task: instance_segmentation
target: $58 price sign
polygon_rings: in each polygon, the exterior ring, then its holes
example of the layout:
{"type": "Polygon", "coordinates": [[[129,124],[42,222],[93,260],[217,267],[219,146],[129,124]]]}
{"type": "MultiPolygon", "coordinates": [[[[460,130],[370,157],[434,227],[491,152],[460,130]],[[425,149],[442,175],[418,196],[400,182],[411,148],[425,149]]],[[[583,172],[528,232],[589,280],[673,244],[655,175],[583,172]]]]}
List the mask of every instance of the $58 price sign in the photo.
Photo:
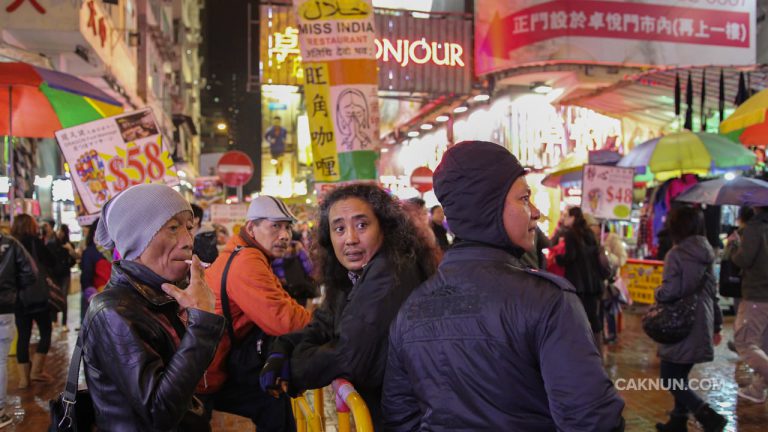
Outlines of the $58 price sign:
{"type": "Polygon", "coordinates": [[[107,180],[111,182],[115,192],[120,192],[135,184],[152,183],[162,181],[166,174],[166,160],[169,156],[162,152],[159,136],[157,141],[150,141],[139,144],[129,143],[127,148],[117,147],[116,155],[109,159],[107,167],[108,173],[107,180]]]}

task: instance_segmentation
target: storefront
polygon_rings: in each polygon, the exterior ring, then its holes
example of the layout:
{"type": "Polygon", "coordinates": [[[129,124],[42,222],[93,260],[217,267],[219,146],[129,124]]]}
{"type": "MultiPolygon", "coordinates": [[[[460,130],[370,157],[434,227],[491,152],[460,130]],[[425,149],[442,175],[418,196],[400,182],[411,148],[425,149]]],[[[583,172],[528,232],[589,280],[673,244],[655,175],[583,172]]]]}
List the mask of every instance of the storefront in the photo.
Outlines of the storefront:
{"type": "MultiPolygon", "coordinates": [[[[409,11],[377,9],[375,13],[378,68],[381,136],[386,135],[418,114],[422,104],[414,100],[456,97],[470,93],[472,84],[471,20],[464,14],[420,14],[425,18],[417,18],[409,11]]],[[[305,107],[318,101],[304,101],[299,89],[304,82],[298,43],[299,29],[296,23],[294,10],[286,6],[265,5],[261,7],[260,45],[260,76],[262,99],[262,120],[264,127],[262,145],[263,192],[283,197],[301,195],[312,189],[310,168],[314,162],[309,147],[312,140],[321,140],[327,138],[319,134],[313,137],[309,132],[305,107]]],[[[391,174],[383,152],[379,166],[379,174],[385,177],[391,174]]]]}

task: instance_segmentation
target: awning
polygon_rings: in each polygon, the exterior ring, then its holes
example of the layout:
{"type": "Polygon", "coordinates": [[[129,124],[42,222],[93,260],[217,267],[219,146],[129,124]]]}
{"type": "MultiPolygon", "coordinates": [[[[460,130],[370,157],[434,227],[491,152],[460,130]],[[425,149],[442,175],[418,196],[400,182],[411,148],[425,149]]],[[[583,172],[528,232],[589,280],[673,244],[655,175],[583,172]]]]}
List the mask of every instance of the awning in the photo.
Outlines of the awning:
{"type": "Polygon", "coordinates": [[[679,74],[681,87],[681,117],[686,112],[685,93],[689,71],[691,75],[694,100],[694,122],[700,117],[701,87],[702,76],[706,73],[706,93],[705,112],[715,114],[718,110],[719,81],[721,69],[724,75],[725,99],[725,108],[734,108],[734,101],[738,88],[739,73],[743,71],[749,78],[747,86],[757,91],[768,87],[768,65],[755,65],[753,66],[715,66],[680,68],[661,68],[627,76],[614,84],[594,90],[584,90],[571,93],[557,103],[564,105],[573,105],[585,107],[609,116],[622,117],[661,128],[675,120],[674,105],[674,93],[676,74],[679,74]]]}

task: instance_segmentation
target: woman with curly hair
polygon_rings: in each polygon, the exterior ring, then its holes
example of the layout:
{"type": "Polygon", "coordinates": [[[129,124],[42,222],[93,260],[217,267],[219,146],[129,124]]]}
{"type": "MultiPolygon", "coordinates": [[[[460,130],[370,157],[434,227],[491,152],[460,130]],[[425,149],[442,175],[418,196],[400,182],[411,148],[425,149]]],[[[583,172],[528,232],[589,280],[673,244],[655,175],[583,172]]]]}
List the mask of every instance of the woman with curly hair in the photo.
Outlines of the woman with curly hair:
{"type": "Polygon", "coordinates": [[[325,286],[325,300],[305,329],[277,338],[261,374],[261,385],[264,390],[297,392],[327,386],[336,378],[345,378],[352,382],[367,404],[375,425],[379,425],[381,392],[387,353],[389,327],[400,306],[414,289],[436,271],[435,246],[421,241],[416,228],[405,213],[398,201],[377,185],[357,184],[339,188],[329,194],[321,206],[317,237],[312,249],[320,280],[325,286]]]}

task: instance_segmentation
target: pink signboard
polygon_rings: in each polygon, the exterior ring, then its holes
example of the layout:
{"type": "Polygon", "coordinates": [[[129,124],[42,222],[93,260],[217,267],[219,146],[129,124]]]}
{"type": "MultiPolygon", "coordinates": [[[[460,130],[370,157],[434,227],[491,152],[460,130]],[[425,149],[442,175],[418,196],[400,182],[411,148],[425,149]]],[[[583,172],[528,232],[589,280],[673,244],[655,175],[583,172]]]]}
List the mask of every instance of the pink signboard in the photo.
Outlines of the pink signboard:
{"type": "Polygon", "coordinates": [[[554,1],[520,0],[476,0],[475,58],[476,74],[481,75],[512,67],[541,62],[595,62],[658,65],[698,65],[719,64],[730,65],[751,64],[755,63],[755,2],[748,0],[653,0],[642,2],[623,0],[558,0],[554,1]]]}

